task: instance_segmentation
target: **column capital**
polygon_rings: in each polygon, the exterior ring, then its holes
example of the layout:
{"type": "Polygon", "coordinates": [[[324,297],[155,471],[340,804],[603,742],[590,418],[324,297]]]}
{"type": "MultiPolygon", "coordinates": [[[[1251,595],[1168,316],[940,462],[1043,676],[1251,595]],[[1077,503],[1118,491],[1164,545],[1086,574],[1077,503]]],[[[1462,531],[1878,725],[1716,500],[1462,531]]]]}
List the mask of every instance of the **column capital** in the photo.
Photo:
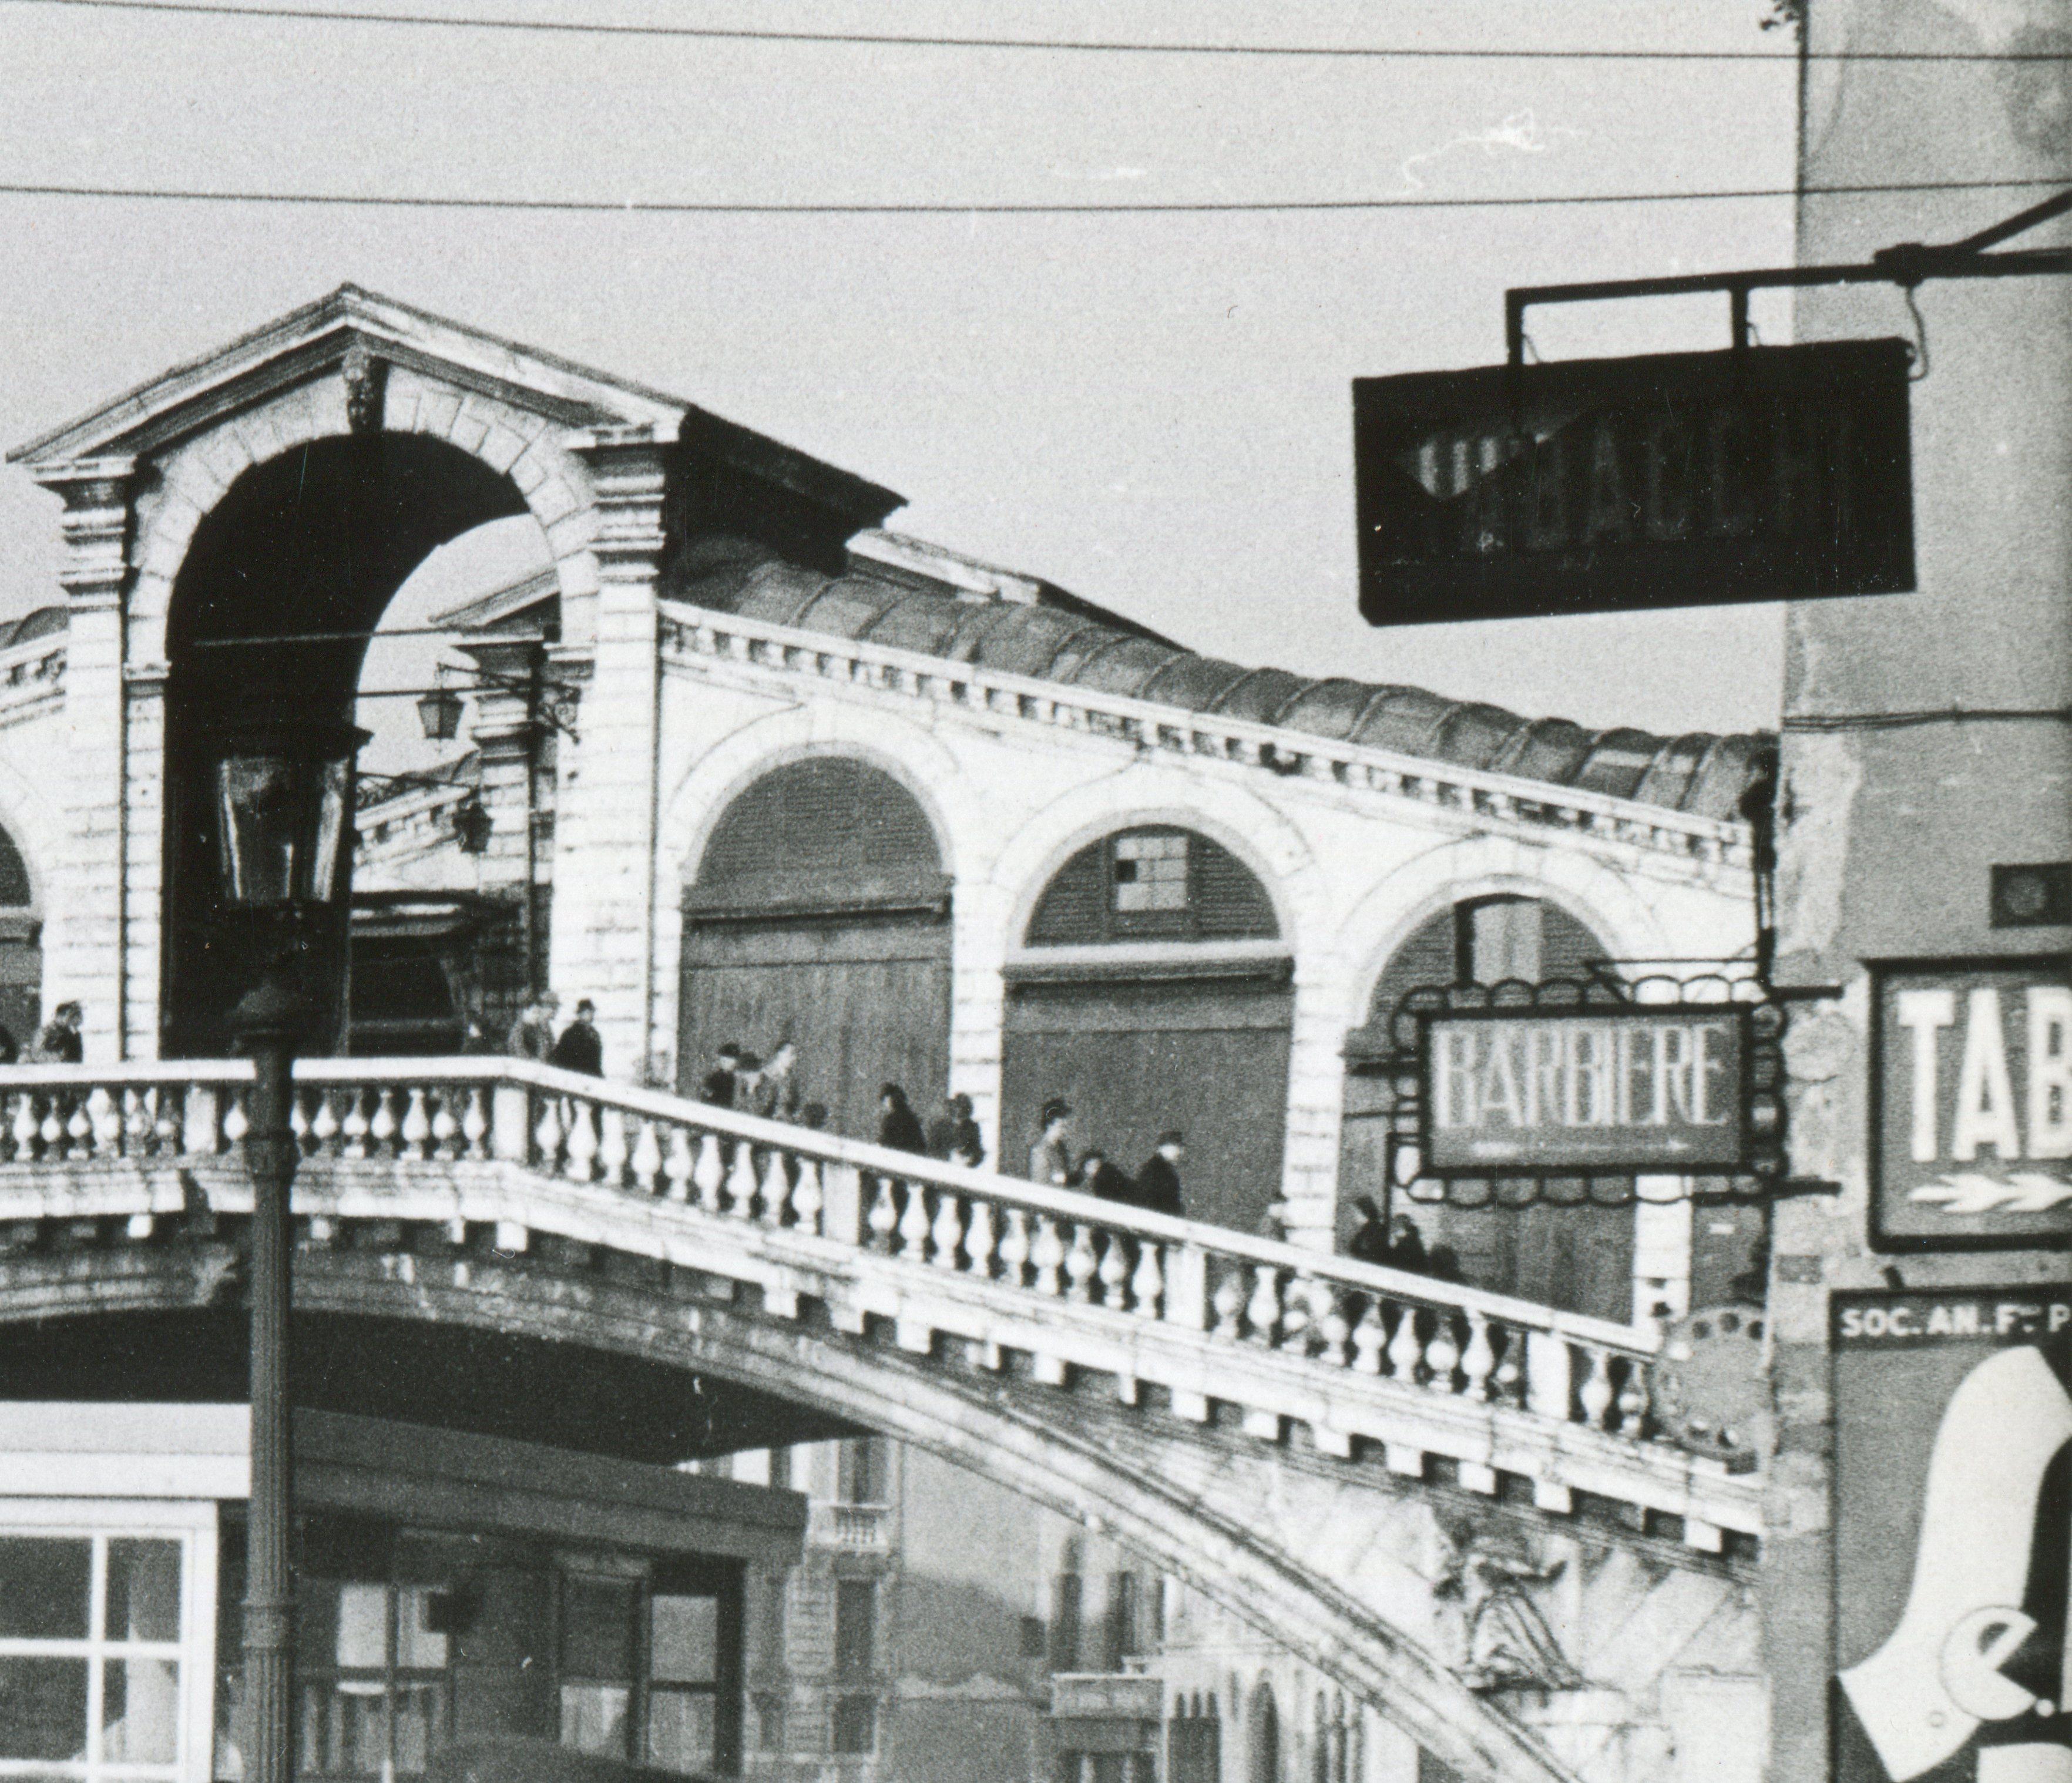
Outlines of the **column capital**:
{"type": "Polygon", "coordinates": [[[665,541],[661,511],[668,479],[664,445],[656,440],[652,426],[642,425],[583,429],[568,436],[569,448],[590,468],[598,522],[591,547],[603,583],[652,582],[658,569],[665,541]]]}
{"type": "Polygon", "coordinates": [[[75,606],[117,605],[126,586],[133,484],[138,462],[128,455],[69,461],[37,470],[36,481],[61,495],[64,506],[61,528],[65,550],[58,578],[75,606]]]}

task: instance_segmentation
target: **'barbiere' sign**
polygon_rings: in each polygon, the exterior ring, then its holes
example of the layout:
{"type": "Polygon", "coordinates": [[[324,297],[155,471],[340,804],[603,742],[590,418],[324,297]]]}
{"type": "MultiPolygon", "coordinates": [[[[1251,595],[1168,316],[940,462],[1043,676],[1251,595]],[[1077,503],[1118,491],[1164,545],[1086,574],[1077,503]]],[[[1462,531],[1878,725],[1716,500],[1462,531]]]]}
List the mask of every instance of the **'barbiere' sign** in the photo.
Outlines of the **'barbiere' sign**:
{"type": "Polygon", "coordinates": [[[1748,1164],[1748,1011],[1729,1004],[1568,1011],[1501,1010],[1427,1016],[1420,1024],[1424,1173],[1432,1177],[1526,1175],[1626,1171],[1674,1173],[1732,1172],[1748,1164]]]}
{"type": "Polygon", "coordinates": [[[1886,963],[1874,965],[1873,1121],[1873,1241],[1885,1249],[2050,1245],[2072,1234],[2072,962],[2057,957],[1886,963]]]}
{"type": "Polygon", "coordinates": [[[1902,591],[1914,587],[1907,347],[1891,339],[1473,369],[1355,380],[1355,476],[1361,611],[1371,624],[1387,625],[1902,591]]]}

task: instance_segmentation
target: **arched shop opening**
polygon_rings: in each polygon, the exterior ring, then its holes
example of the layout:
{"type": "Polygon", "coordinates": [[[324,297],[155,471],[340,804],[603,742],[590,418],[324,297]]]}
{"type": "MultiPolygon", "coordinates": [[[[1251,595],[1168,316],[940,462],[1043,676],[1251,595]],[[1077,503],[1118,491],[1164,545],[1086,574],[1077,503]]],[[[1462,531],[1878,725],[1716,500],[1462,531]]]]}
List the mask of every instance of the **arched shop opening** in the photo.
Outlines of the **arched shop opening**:
{"type": "Polygon", "coordinates": [[[1121,829],[1079,850],[1042,891],[1018,955],[1008,966],[1000,1147],[1004,1169],[1024,1172],[1045,1101],[1060,1096],[1074,1108],[1074,1150],[1096,1146],[1124,1169],[1134,1171],[1169,1127],[1185,1133],[1188,1153],[1180,1171],[1187,1215],[1252,1231],[1281,1192],[1293,1001],[1290,967],[1271,899],[1256,877],[1226,848],[1198,832],[1167,825],[1121,829]]]}
{"type": "Polygon", "coordinates": [[[219,894],[213,865],[211,730],[230,719],[244,723],[349,724],[354,718],[362,660],[372,632],[400,585],[434,548],[486,522],[528,512],[516,486],[460,449],[428,436],[376,433],[316,440],[245,470],[197,528],[175,582],[167,620],[164,927],[160,1043],[167,1057],[214,1056],[229,1050],[224,1016],[249,980],[252,948],[219,894]]]}
{"type": "Polygon", "coordinates": [[[1389,1138],[1395,1078],[1411,1042],[1398,1014],[1408,994],[1445,987],[1616,984],[1606,947],[1587,926],[1557,905],[1528,897],[1498,896],[1463,901],[1428,919],[1392,955],[1375,985],[1364,1025],[1348,1033],[1338,1210],[1342,1238],[1358,1224],[1360,1197],[1416,1221],[1425,1249],[1449,1248],[1469,1284],[1564,1309],[1622,1321],[1734,1300],[1763,1240],[1761,1207],[1716,1201],[1642,1210],[1634,1176],[1501,1179],[1429,1185],[1435,1200],[1416,1199],[1389,1179],[1389,1138]],[[1640,1254],[1641,1222],[1653,1215],[1658,1251],[1667,1214],[1677,1226],[1674,1262],[1640,1254]]]}
{"type": "Polygon", "coordinates": [[[949,1050],[952,885],[931,824],[914,797],[888,774],[859,759],[807,757],[770,771],[737,795],[714,826],[684,898],[678,1062],[679,1087],[694,1095],[718,1047],[732,1041],[763,1057],[787,1040],[797,1048],[797,1097],[825,1107],[831,1130],[855,1137],[877,1137],[880,1084],[898,1083],[925,1120],[946,1091],[949,1050]]]}
{"type": "Polygon", "coordinates": [[[27,863],[13,837],[0,828],[0,1026],[18,1052],[25,1054],[39,1035],[42,979],[41,918],[27,863]]]}

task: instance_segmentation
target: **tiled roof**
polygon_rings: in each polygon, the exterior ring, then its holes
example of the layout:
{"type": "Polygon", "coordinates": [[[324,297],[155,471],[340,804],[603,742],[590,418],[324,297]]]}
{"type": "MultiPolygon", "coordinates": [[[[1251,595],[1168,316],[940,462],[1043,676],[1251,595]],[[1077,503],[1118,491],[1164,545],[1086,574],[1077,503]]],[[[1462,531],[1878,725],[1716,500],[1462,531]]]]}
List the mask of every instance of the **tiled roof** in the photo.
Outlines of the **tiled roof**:
{"type": "Polygon", "coordinates": [[[707,610],[880,643],[994,670],[1287,728],[1418,758],[1556,784],[1720,820],[1739,817],[1741,796],[1774,759],[1775,738],[1765,733],[1722,736],[1699,731],[1668,738],[1626,727],[1596,731],[1560,718],[1527,719],[1496,706],[1454,700],[1416,687],[1303,676],[1276,668],[1252,668],[1196,654],[1076,602],[993,597],[884,573],[874,561],[853,553],[850,573],[832,578],[791,564],[753,543],[708,538],[694,542],[669,566],[663,594],[707,610]]]}
{"type": "Polygon", "coordinates": [[[11,621],[0,622],[0,651],[65,631],[68,622],[67,609],[60,604],[38,609],[11,621]]]}

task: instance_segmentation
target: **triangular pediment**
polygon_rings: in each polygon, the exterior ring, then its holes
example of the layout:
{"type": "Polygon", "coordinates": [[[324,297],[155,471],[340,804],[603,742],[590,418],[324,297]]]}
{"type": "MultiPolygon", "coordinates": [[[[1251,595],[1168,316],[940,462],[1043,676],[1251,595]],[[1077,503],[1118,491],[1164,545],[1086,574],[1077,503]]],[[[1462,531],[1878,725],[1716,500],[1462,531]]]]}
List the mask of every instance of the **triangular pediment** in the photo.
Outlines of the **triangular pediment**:
{"type": "Polygon", "coordinates": [[[354,350],[572,427],[648,426],[658,440],[673,440],[694,407],[684,401],[347,285],[196,360],[176,366],[91,413],[9,453],[9,458],[31,468],[106,457],[151,454],[283,389],[335,373],[354,350]]]}

